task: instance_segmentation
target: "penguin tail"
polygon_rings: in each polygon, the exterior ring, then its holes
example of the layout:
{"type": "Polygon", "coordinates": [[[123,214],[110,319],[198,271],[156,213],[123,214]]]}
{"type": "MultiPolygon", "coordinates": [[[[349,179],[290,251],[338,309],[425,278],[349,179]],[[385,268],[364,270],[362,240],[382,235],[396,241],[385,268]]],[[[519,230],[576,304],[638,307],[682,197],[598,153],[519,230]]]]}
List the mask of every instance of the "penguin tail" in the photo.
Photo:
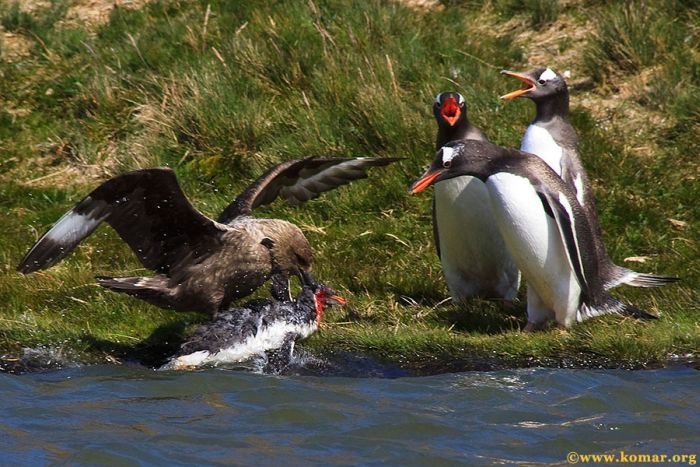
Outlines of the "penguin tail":
{"type": "Polygon", "coordinates": [[[670,276],[666,276],[650,274],[640,273],[634,273],[634,277],[633,277],[625,283],[632,286],[647,288],[664,286],[673,283],[678,282],[681,278],[670,276]]]}
{"type": "Polygon", "coordinates": [[[638,319],[658,319],[659,315],[653,313],[622,302],[607,294],[600,303],[593,305],[583,303],[580,308],[578,313],[577,320],[582,321],[586,319],[611,313],[634,317],[638,319]]]}
{"type": "Polygon", "coordinates": [[[621,267],[616,267],[610,279],[605,283],[605,289],[608,290],[619,285],[624,284],[635,287],[646,288],[650,288],[663,286],[677,282],[681,279],[677,277],[658,275],[644,273],[640,273],[621,267]]]}

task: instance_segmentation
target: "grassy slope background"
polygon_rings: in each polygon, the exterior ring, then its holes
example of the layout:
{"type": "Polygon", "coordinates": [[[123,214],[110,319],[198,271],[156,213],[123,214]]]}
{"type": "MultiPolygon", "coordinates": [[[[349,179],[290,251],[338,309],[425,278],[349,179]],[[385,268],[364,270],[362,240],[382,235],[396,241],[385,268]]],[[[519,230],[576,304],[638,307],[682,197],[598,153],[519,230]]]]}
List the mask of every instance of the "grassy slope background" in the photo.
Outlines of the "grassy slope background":
{"type": "Polygon", "coordinates": [[[0,42],[0,210],[0,348],[9,362],[21,354],[21,348],[44,345],[71,358],[95,360],[134,356],[150,363],[169,353],[199,316],[165,311],[95,286],[94,274],[130,275],[143,271],[129,250],[108,227],[101,228],[69,258],[48,271],[25,277],[13,271],[21,257],[46,228],[105,177],[136,168],[167,164],[176,170],[187,195],[205,213],[213,216],[271,163],[306,156],[403,156],[407,161],[294,209],[279,202],[257,213],[297,222],[316,250],[315,275],[351,298],[351,309],[330,312],[324,328],[303,345],[321,353],[342,350],[368,353],[423,371],[523,364],[642,366],[666,361],[670,355],[697,354],[700,347],[698,233],[698,174],[700,75],[698,15],[686,1],[632,2],[628,7],[588,1],[586,10],[575,2],[529,1],[524,9],[517,1],[453,2],[420,12],[396,2],[352,2],[150,2],[139,10],[113,9],[107,24],[92,26],[65,21],[71,2],[54,2],[27,13],[13,3],[0,0],[0,25],[29,44],[25,56],[8,58],[9,44],[0,42]],[[582,156],[593,180],[610,255],[619,263],[628,256],[646,257],[635,269],[682,276],[681,284],[657,290],[615,289],[614,295],[664,315],[655,323],[610,316],[586,322],[567,332],[554,330],[528,335],[518,332],[525,320],[525,301],[507,313],[492,303],[477,301],[463,306],[437,305],[447,294],[433,249],[428,196],[408,196],[407,187],[432,157],[435,127],[430,107],[436,93],[455,88],[467,97],[471,119],[498,144],[515,147],[534,112],[531,102],[501,103],[497,97],[518,85],[498,74],[499,68],[523,69],[541,62],[572,70],[572,117],[582,142],[582,156]]]}

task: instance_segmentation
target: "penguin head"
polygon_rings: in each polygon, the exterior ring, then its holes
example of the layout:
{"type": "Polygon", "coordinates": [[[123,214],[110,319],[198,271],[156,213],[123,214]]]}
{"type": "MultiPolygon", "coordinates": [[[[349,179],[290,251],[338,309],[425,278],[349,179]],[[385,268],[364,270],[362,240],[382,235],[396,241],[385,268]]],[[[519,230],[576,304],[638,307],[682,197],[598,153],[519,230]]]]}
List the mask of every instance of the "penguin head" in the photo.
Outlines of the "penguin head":
{"type": "Polygon", "coordinates": [[[314,302],[317,322],[320,322],[323,312],[326,307],[337,305],[343,306],[347,303],[346,299],[340,296],[329,287],[322,284],[317,284],[314,290],[314,302]]]}
{"type": "Polygon", "coordinates": [[[439,126],[450,127],[454,127],[466,118],[466,102],[463,96],[457,92],[442,92],[436,96],[433,108],[434,114],[439,126]]]}
{"type": "Polygon", "coordinates": [[[313,320],[320,323],[323,312],[325,308],[336,305],[344,306],[347,302],[346,299],[339,295],[331,288],[317,281],[310,272],[301,272],[300,279],[302,289],[299,293],[296,300],[297,305],[308,311],[314,310],[313,320]]]}
{"type": "Polygon", "coordinates": [[[542,67],[522,73],[518,73],[505,70],[501,71],[501,74],[519,79],[522,83],[521,88],[504,95],[499,98],[509,100],[521,97],[526,97],[536,102],[544,100],[555,96],[568,95],[568,91],[566,83],[563,77],[550,68],[545,68],[542,67]]]}
{"type": "Polygon", "coordinates": [[[475,140],[452,141],[437,151],[434,159],[431,165],[422,176],[411,185],[410,192],[414,194],[418,193],[438,182],[465,175],[473,176],[485,180],[489,175],[489,161],[499,154],[503,149],[488,142],[475,140]]]}

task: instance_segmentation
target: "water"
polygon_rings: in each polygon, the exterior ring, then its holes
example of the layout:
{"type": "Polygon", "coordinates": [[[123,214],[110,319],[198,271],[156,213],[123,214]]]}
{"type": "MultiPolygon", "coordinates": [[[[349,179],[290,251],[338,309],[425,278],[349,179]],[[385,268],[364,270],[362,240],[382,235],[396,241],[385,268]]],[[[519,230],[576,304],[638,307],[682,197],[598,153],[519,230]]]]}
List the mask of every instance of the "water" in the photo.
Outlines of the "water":
{"type": "Polygon", "coordinates": [[[96,366],[22,375],[0,374],[0,443],[3,465],[43,465],[53,463],[73,465],[196,464],[255,464],[260,465],[343,464],[441,465],[459,463],[473,465],[516,462],[566,464],[566,454],[573,450],[579,453],[700,454],[700,371],[683,367],[643,371],[536,369],[465,373],[394,379],[297,376],[267,376],[238,371],[213,370],[185,373],[169,373],[117,366],[96,366]]]}

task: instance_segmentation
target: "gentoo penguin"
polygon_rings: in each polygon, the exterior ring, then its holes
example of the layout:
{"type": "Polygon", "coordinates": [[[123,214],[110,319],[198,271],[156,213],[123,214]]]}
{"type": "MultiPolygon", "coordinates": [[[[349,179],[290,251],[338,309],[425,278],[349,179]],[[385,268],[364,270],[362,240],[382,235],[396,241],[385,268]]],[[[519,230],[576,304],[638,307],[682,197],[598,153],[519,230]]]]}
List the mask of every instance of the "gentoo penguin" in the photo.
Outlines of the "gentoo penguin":
{"type": "Polygon", "coordinates": [[[469,139],[475,140],[488,141],[488,139],[482,131],[471,123],[468,119],[466,102],[463,96],[457,92],[444,92],[437,95],[433,107],[433,112],[437,122],[438,130],[436,141],[437,149],[451,141],[469,139]]]}
{"type": "Polygon", "coordinates": [[[198,327],[181,346],[177,353],[164,365],[159,369],[166,370],[176,370],[191,369],[203,366],[215,366],[243,362],[255,357],[265,356],[269,359],[274,359],[272,372],[277,372],[287,366],[292,358],[295,342],[309,336],[317,330],[325,307],[335,305],[343,305],[347,302],[324,284],[305,284],[294,301],[281,302],[266,300],[254,300],[239,307],[234,307],[222,312],[217,313],[212,321],[198,327]]]}
{"type": "Polygon", "coordinates": [[[502,74],[517,78],[523,82],[522,88],[502,96],[501,99],[509,100],[519,97],[530,98],[536,104],[536,117],[526,130],[521,143],[520,150],[539,156],[571,187],[583,209],[589,223],[596,234],[594,240],[600,262],[599,267],[605,289],[609,289],[624,283],[636,287],[656,287],[676,282],[679,278],[640,273],[614,264],[608,255],[602,240],[602,232],[595,206],[594,197],[590,182],[578,154],[578,140],[576,132],[569,120],[569,97],[568,88],[563,77],[549,68],[540,68],[524,73],[517,73],[504,70],[502,74]]]}
{"type": "Polygon", "coordinates": [[[281,300],[288,299],[288,275],[298,275],[309,270],[312,262],[312,250],[302,231],[292,223],[276,219],[259,219],[252,216],[253,208],[272,202],[278,195],[293,203],[303,202],[316,197],[321,193],[367,176],[367,169],[374,166],[385,166],[397,160],[392,158],[309,158],[285,162],[270,169],[239,195],[215,221],[202,214],[191,205],[180,188],[173,171],[168,168],[155,168],[136,171],[115,177],[105,182],[60,218],[56,224],[37,241],[18,266],[18,270],[25,274],[52,266],[65,257],[103,221],[107,222],[133,250],[143,266],[156,272],[154,276],[117,278],[98,277],[99,285],[137,297],[157,306],[182,311],[196,311],[212,315],[227,308],[232,301],[249,295],[272,276],[274,298],[281,300]]]}
{"type": "Polygon", "coordinates": [[[600,272],[593,230],[574,192],[543,160],[514,149],[505,149],[487,142],[465,140],[447,145],[437,152],[434,162],[424,175],[412,185],[411,192],[417,193],[434,183],[464,175],[475,176],[485,183],[500,232],[509,251],[515,260],[527,283],[528,323],[526,330],[538,329],[553,318],[560,326],[568,328],[575,322],[591,317],[613,312],[645,317],[654,317],[649,313],[618,301],[606,292],[600,272]]]}
{"type": "MultiPolygon", "coordinates": [[[[500,235],[489,202],[485,185],[479,180],[470,176],[459,176],[436,184],[433,199],[433,226],[434,240],[445,278],[453,301],[462,301],[475,297],[513,301],[517,294],[520,279],[519,272],[500,235]]],[[[438,127],[436,142],[436,150],[451,141],[471,139],[487,141],[485,134],[468,121],[466,102],[462,95],[456,92],[443,92],[436,97],[433,108],[438,127]]]]}

